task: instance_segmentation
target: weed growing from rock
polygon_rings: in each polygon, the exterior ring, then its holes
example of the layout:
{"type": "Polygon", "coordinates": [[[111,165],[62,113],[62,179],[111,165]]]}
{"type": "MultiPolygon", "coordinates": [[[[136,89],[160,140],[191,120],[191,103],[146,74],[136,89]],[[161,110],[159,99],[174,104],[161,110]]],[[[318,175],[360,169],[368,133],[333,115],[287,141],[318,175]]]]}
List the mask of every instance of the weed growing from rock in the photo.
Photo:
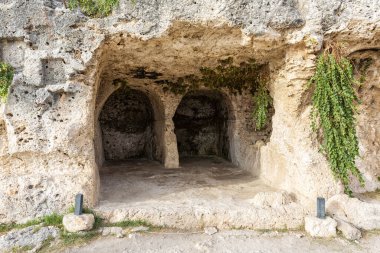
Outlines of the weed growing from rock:
{"type": "Polygon", "coordinates": [[[14,74],[14,70],[12,66],[6,63],[2,62],[0,62],[0,99],[4,102],[5,102],[8,96],[9,88],[12,82],[14,74]]]}
{"type": "Polygon", "coordinates": [[[269,120],[268,117],[268,111],[270,107],[271,105],[272,107],[272,98],[271,98],[268,90],[265,85],[260,85],[258,89],[255,93],[253,97],[254,103],[254,110],[253,115],[255,120],[256,130],[261,130],[265,128],[269,120]]]}

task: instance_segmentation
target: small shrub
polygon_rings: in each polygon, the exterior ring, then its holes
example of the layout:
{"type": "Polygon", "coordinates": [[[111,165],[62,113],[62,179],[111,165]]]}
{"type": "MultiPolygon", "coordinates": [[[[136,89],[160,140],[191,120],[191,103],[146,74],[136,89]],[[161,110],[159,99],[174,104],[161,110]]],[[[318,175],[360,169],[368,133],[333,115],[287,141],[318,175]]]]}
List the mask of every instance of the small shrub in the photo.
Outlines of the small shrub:
{"type": "Polygon", "coordinates": [[[0,62],[0,97],[3,102],[5,102],[8,96],[9,88],[12,82],[14,74],[14,70],[12,66],[6,63],[2,62],[0,62]]]}

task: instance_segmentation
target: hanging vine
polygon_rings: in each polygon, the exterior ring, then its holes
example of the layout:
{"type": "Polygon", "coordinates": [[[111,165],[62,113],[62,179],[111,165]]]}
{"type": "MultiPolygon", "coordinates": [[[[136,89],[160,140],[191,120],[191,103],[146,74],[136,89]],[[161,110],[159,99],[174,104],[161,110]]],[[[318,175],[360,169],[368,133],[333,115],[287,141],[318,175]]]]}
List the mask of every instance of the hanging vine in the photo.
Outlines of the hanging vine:
{"type": "Polygon", "coordinates": [[[358,140],[355,127],[356,125],[356,104],[358,100],[354,87],[356,83],[353,73],[353,68],[349,60],[341,56],[340,48],[330,46],[325,51],[318,59],[316,71],[309,83],[314,87],[314,92],[312,98],[312,128],[322,140],[322,150],[326,155],[333,173],[344,185],[344,190],[346,194],[352,195],[352,191],[350,187],[350,176],[355,176],[363,186],[364,182],[362,175],[355,164],[355,159],[359,155],[358,140]]]}
{"type": "Polygon", "coordinates": [[[269,121],[268,117],[269,111],[269,109],[272,105],[272,99],[267,88],[266,87],[265,83],[261,83],[258,88],[254,95],[253,94],[254,108],[255,108],[253,114],[255,120],[256,130],[260,130],[264,129],[269,121]]]}
{"type": "Polygon", "coordinates": [[[5,102],[8,96],[9,88],[12,82],[14,73],[14,70],[12,66],[6,63],[2,62],[0,62],[0,97],[3,103],[4,102],[5,102]]]}

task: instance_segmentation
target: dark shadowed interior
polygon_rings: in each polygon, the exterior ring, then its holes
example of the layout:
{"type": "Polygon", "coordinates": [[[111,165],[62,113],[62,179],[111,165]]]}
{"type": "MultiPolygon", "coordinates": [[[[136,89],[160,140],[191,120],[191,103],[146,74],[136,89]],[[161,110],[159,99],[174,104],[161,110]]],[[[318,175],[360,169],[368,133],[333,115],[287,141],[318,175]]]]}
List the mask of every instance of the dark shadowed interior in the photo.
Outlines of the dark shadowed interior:
{"type": "Polygon", "coordinates": [[[99,120],[102,132],[102,136],[105,160],[111,161],[120,160],[124,160],[132,158],[144,158],[153,159],[153,151],[155,147],[153,135],[153,131],[154,117],[151,103],[147,95],[141,91],[133,89],[119,89],[112,94],[105,103],[100,115],[99,120]]]}
{"type": "Polygon", "coordinates": [[[230,160],[229,148],[228,125],[228,108],[226,100],[220,92],[206,90],[208,91],[193,91],[184,96],[177,109],[173,119],[175,126],[175,132],[177,139],[178,150],[180,157],[193,156],[218,156],[228,160],[230,160]]]}

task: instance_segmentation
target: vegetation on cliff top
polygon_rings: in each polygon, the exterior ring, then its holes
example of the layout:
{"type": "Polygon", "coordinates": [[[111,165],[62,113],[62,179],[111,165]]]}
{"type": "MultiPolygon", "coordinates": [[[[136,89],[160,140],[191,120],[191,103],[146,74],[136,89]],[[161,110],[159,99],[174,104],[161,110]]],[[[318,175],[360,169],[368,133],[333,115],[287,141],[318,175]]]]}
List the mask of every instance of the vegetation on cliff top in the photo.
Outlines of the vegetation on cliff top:
{"type": "Polygon", "coordinates": [[[359,153],[358,140],[356,132],[356,116],[357,112],[356,105],[358,101],[354,86],[357,82],[353,73],[353,68],[349,60],[341,56],[339,47],[329,47],[318,57],[316,72],[309,82],[314,88],[312,99],[312,111],[311,115],[312,121],[312,128],[317,134],[322,141],[322,146],[321,151],[326,154],[331,169],[335,177],[343,183],[346,194],[352,195],[352,191],[350,187],[350,177],[355,176],[363,186],[364,184],[363,176],[355,164],[355,160],[359,153]]]}
{"type": "Polygon", "coordinates": [[[119,0],[68,0],[68,7],[72,10],[79,8],[84,14],[88,16],[97,18],[104,17],[110,15],[114,7],[119,4],[119,0]]]}

